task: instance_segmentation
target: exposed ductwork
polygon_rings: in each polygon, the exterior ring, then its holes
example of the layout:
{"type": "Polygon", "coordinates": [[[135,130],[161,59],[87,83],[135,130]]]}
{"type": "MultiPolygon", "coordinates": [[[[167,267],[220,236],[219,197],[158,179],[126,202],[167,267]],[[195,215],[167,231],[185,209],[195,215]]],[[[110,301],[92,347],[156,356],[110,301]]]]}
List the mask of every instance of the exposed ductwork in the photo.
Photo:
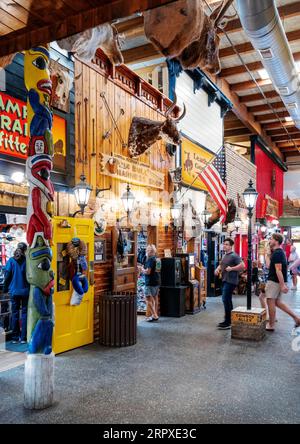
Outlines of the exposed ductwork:
{"type": "Polygon", "coordinates": [[[236,0],[239,17],[243,27],[253,46],[259,53],[263,64],[272,82],[282,99],[296,126],[300,129],[300,77],[278,11],[274,0],[236,0]]]}

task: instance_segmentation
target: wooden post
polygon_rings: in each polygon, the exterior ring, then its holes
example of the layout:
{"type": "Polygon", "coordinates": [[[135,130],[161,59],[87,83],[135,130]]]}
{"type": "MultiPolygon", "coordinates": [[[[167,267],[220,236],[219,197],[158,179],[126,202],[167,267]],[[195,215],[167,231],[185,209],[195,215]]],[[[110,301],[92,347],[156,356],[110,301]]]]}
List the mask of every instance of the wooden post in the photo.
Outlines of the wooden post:
{"type": "Polygon", "coordinates": [[[52,300],[54,283],[54,275],[51,269],[51,261],[52,227],[51,218],[53,214],[54,188],[50,178],[50,174],[53,167],[52,114],[50,107],[50,101],[52,89],[49,70],[49,52],[47,46],[39,46],[25,52],[24,65],[24,80],[28,93],[27,108],[30,139],[26,164],[26,174],[30,186],[27,210],[27,240],[29,247],[27,251],[26,266],[26,273],[30,288],[27,327],[28,354],[25,366],[24,399],[24,407],[31,409],[41,409],[52,405],[54,388],[54,356],[52,352],[53,317],[53,304],[52,300]]]}

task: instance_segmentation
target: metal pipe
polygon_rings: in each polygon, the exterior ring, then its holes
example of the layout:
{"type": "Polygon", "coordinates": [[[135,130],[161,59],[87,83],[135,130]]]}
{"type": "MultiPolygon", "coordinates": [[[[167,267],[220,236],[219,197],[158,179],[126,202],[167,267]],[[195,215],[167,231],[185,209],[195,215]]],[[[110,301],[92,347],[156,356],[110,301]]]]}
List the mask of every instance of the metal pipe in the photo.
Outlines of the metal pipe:
{"type": "Polygon", "coordinates": [[[296,126],[300,129],[300,76],[288,41],[274,0],[237,0],[236,4],[241,23],[245,32],[250,40],[254,48],[259,54],[264,67],[287,109],[296,126]]]}

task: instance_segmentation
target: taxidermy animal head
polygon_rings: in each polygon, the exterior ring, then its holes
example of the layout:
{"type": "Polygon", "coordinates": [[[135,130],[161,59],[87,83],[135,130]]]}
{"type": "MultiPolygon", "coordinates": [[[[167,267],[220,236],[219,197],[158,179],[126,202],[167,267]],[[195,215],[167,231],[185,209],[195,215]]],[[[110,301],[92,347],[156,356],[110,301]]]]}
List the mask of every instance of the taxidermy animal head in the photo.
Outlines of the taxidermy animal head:
{"type": "Polygon", "coordinates": [[[61,106],[65,106],[68,102],[71,89],[73,84],[73,80],[70,74],[66,70],[62,68],[58,61],[52,61],[51,59],[50,65],[50,69],[52,85],[52,94],[51,101],[53,105],[61,104],[61,106]]]}
{"type": "Polygon", "coordinates": [[[101,48],[113,65],[117,65],[122,64],[124,60],[120,48],[120,38],[117,30],[113,25],[106,23],[93,28],[58,41],[57,44],[63,49],[76,54],[79,59],[85,62],[91,62],[95,56],[97,49],[101,48]]]}
{"type": "Polygon", "coordinates": [[[218,26],[225,17],[224,16],[227,10],[233,2],[233,0],[225,0],[208,16],[205,14],[204,22],[201,31],[200,37],[196,40],[190,43],[184,50],[179,57],[181,64],[184,69],[192,69],[199,68],[208,70],[211,74],[217,74],[220,72],[221,68],[219,56],[219,50],[220,38],[218,35],[218,26]]]}
{"type": "Polygon", "coordinates": [[[203,0],[179,0],[179,1],[144,12],[144,28],[146,37],[167,57],[171,58],[180,55],[183,50],[192,42],[199,39],[203,26],[205,17],[204,4],[203,0]]]}
{"type": "MultiPolygon", "coordinates": [[[[228,224],[233,222],[235,218],[236,212],[236,205],[233,199],[227,199],[228,207],[226,218],[224,225],[228,225],[228,224]]],[[[212,213],[212,215],[208,221],[207,226],[208,230],[209,229],[219,221],[221,216],[219,207],[218,209],[217,207],[212,213]]]]}
{"type": "Polygon", "coordinates": [[[171,144],[178,145],[181,141],[180,133],[177,127],[177,123],[184,118],[186,111],[185,103],[183,113],[177,119],[170,116],[176,105],[177,98],[175,93],[175,101],[167,111],[165,115],[166,119],[162,122],[140,117],[133,117],[131,125],[128,140],[128,153],[131,158],[139,156],[144,153],[156,142],[162,139],[171,144]]]}

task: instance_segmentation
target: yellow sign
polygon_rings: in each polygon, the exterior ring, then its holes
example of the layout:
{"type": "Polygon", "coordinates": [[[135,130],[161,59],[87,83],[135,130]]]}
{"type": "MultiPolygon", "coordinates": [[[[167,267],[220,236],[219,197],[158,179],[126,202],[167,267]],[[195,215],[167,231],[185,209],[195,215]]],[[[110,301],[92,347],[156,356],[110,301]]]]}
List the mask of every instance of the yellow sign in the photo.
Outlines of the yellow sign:
{"type": "Polygon", "coordinates": [[[182,181],[185,185],[189,186],[191,185],[199,190],[203,190],[207,191],[207,188],[203,182],[198,176],[204,169],[213,159],[215,155],[202,148],[185,138],[183,138],[182,145],[182,181]]]}
{"type": "Polygon", "coordinates": [[[102,158],[102,162],[103,170],[102,174],[135,184],[147,187],[156,188],[163,190],[164,188],[164,174],[152,169],[148,166],[140,163],[134,159],[129,159],[123,156],[117,155],[109,156],[103,153],[102,158]],[[114,168],[110,168],[110,163],[113,158],[114,168]]]}
{"type": "Polygon", "coordinates": [[[251,313],[249,314],[232,312],[231,318],[232,324],[237,324],[241,323],[244,324],[257,325],[262,323],[266,318],[266,314],[255,314],[251,313]]]}

